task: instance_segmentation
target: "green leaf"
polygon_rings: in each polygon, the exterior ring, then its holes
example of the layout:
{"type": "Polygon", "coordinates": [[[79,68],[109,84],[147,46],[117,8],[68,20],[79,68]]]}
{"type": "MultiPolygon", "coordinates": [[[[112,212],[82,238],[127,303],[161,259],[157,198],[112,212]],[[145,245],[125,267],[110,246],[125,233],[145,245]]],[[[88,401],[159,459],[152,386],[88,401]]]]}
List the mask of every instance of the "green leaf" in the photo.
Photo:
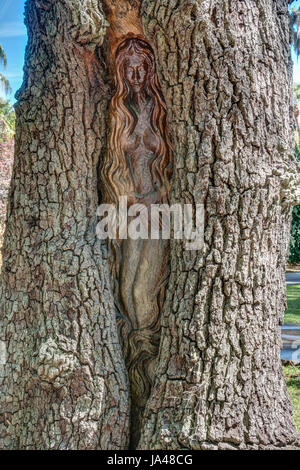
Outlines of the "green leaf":
{"type": "Polygon", "coordinates": [[[2,86],[3,91],[4,89],[5,94],[9,94],[13,91],[12,90],[11,86],[9,82],[6,78],[5,76],[0,73],[0,86],[2,86]]]}
{"type": "Polygon", "coordinates": [[[3,48],[0,43],[0,64],[3,65],[4,69],[5,67],[6,69],[7,61],[6,55],[3,48]]]}

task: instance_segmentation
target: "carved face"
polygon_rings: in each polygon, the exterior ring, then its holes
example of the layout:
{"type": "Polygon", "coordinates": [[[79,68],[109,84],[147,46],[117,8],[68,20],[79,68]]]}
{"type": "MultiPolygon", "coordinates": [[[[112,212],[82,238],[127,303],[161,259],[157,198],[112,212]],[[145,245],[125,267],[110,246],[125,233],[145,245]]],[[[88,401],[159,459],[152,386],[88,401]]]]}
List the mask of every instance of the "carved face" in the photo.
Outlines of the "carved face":
{"type": "Polygon", "coordinates": [[[131,54],[126,61],[124,69],[125,77],[131,88],[133,92],[138,93],[144,88],[147,81],[148,75],[148,66],[144,58],[139,54],[131,54]]]}

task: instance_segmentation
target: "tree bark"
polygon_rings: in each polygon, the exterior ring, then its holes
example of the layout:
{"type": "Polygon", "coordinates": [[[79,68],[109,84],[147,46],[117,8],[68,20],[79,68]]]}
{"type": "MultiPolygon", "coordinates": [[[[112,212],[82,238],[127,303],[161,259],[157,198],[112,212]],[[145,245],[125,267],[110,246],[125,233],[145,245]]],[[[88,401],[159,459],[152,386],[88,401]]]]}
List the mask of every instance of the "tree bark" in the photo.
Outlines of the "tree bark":
{"type": "Polygon", "coordinates": [[[162,335],[155,383],[148,403],[139,447],[157,449],[267,449],[299,445],[299,436],[295,430],[280,361],[280,328],[285,308],[285,271],[292,206],[296,201],[296,187],[300,172],[293,155],[293,118],[287,1],[260,0],[254,1],[144,0],[142,11],[145,34],[156,49],[160,79],[167,103],[176,152],[176,168],[173,180],[173,202],[203,203],[205,210],[205,242],[202,252],[186,252],[182,243],[173,241],[171,252],[171,276],[162,322],[162,335]]]}
{"type": "MultiPolygon", "coordinates": [[[[184,241],[171,241],[171,273],[162,322],[161,342],[155,381],[145,414],[139,449],[263,449],[297,447],[299,443],[280,363],[280,328],[285,307],[285,269],[292,207],[295,202],[299,171],[293,155],[293,116],[287,0],[230,1],[224,0],[143,0],[141,11],[145,34],[155,50],[159,76],[168,110],[175,152],[175,168],[171,202],[203,204],[205,209],[205,242],[202,251],[186,251],[184,241]]],[[[107,71],[104,41],[107,25],[100,0],[27,0],[26,14],[29,32],[24,84],[18,96],[15,162],[9,202],[0,295],[1,334],[0,339],[0,449],[123,449],[128,446],[130,397],[128,380],[116,328],[114,304],[107,265],[106,247],[96,239],[95,216],[98,203],[97,166],[107,149],[108,104],[112,95],[107,71]]],[[[127,1],[136,7],[137,0],[127,1]]]]}
{"type": "Polygon", "coordinates": [[[27,0],[26,19],[29,34],[24,83],[18,95],[16,149],[5,239],[1,289],[1,313],[0,372],[1,408],[0,449],[121,449],[127,447],[129,427],[129,403],[128,382],[119,344],[115,321],[115,313],[106,261],[106,248],[96,239],[95,222],[98,203],[97,184],[97,167],[100,156],[106,145],[106,121],[110,89],[107,83],[106,68],[101,57],[101,47],[107,26],[100,2],[89,0],[41,1],[27,0]]]}

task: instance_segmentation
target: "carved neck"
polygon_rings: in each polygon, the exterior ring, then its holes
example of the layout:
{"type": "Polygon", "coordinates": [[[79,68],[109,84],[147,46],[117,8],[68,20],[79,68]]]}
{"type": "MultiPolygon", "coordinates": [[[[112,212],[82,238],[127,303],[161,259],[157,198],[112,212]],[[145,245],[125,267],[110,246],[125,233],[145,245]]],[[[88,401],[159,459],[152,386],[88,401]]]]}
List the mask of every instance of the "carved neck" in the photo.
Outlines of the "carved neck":
{"type": "Polygon", "coordinates": [[[133,108],[137,113],[141,113],[142,112],[147,108],[149,107],[149,104],[152,100],[150,96],[144,91],[138,92],[140,93],[134,93],[136,92],[132,91],[129,96],[127,102],[130,108],[133,108]]]}

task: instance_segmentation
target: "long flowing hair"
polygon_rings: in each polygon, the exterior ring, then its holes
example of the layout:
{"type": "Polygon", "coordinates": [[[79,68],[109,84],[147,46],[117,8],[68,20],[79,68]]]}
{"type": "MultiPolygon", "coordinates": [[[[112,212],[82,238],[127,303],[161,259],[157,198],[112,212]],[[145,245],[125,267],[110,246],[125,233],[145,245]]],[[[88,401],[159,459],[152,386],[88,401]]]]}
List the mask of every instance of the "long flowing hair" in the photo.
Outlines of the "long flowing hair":
{"type": "Polygon", "coordinates": [[[109,149],[103,162],[101,173],[103,202],[118,204],[119,196],[128,196],[134,194],[134,187],[124,150],[124,144],[134,130],[138,118],[126,105],[126,101],[131,92],[130,86],[125,77],[125,67],[128,56],[134,54],[142,55],[147,64],[147,81],[145,88],[147,95],[151,97],[153,103],[150,120],[152,129],[159,143],[153,159],[149,163],[153,183],[157,181],[159,189],[164,186],[168,200],[170,179],[172,174],[172,165],[173,153],[169,135],[166,104],[162,94],[155,68],[155,60],[153,50],[147,42],[139,38],[130,37],[121,42],[117,49],[115,59],[115,79],[116,91],[112,99],[110,107],[110,126],[109,149]]]}

